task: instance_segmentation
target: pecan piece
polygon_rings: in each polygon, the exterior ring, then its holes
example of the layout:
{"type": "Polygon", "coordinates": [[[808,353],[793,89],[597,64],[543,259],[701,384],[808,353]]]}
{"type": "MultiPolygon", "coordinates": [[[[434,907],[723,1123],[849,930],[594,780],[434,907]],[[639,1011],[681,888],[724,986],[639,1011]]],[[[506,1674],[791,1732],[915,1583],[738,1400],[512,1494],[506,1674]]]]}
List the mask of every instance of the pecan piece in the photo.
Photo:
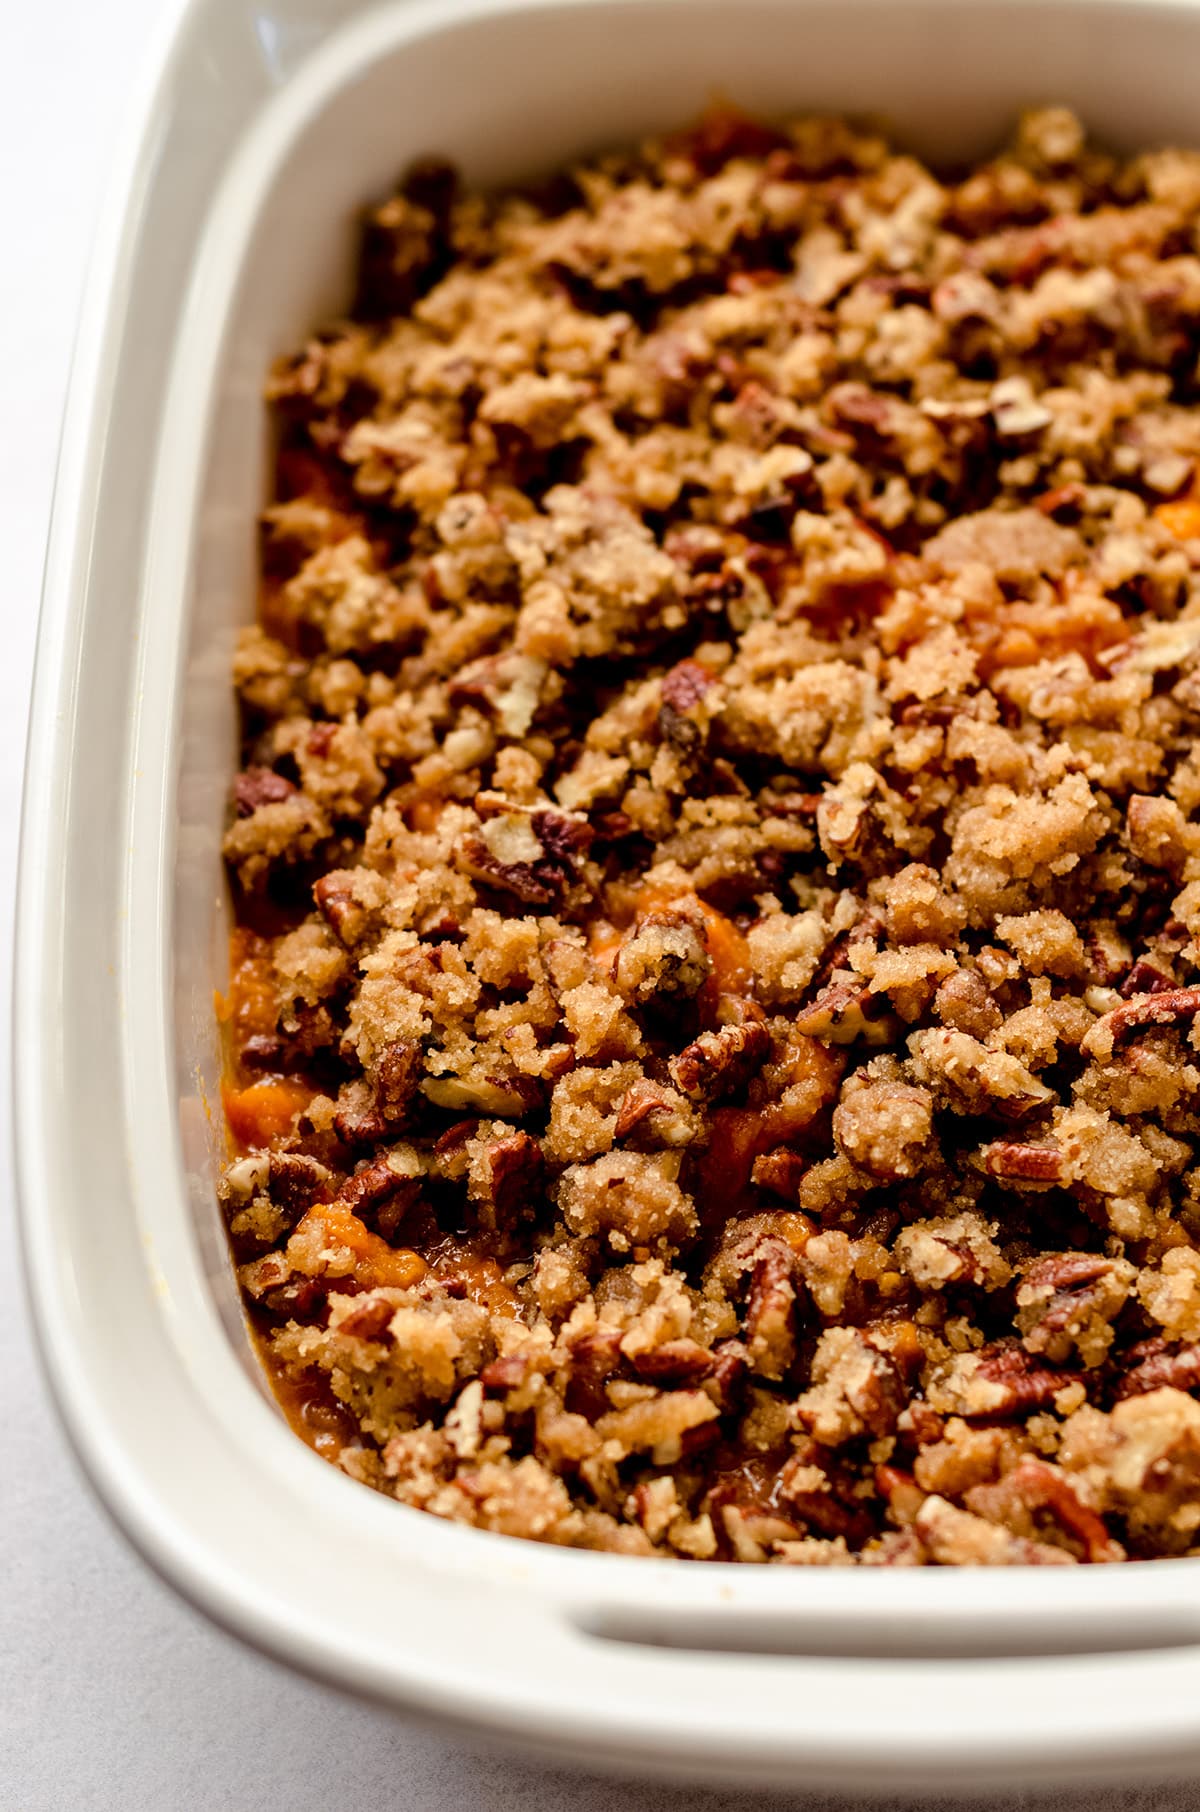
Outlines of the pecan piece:
{"type": "Polygon", "coordinates": [[[873,994],[869,988],[861,983],[834,982],[829,984],[815,1000],[800,1010],[795,1023],[798,1032],[827,1042],[842,1045],[861,1041],[869,1045],[881,1045],[890,1042],[894,1034],[895,1022],[886,996],[873,994]]]}
{"type": "Polygon", "coordinates": [[[515,1130],[490,1143],[472,1166],[472,1193],[484,1207],[484,1223],[496,1227],[504,1226],[531,1210],[541,1194],[543,1178],[543,1161],[541,1149],[536,1140],[524,1130],[515,1130]]]}
{"type": "Polygon", "coordinates": [[[976,1486],[966,1492],[964,1500],[969,1510],[994,1522],[1008,1522],[1011,1516],[1028,1524],[1033,1513],[1046,1510],[1081,1545],[1085,1561],[1096,1565],[1124,1560],[1124,1550],[1112,1539],[1101,1517],[1081,1500],[1069,1481],[1057,1468],[1034,1456],[1026,1456],[996,1483],[976,1486]]]}
{"type": "Polygon", "coordinates": [[[633,1150],[646,1151],[673,1149],[687,1145],[695,1138],[699,1129],[695,1115],[685,1099],[675,1090],[642,1077],[632,1084],[621,1100],[613,1132],[614,1144],[628,1144],[633,1150]]]}
{"type": "Polygon", "coordinates": [[[1075,1345],[1086,1366],[1096,1366],[1106,1359],[1113,1340],[1113,1319],[1120,1314],[1137,1273],[1127,1259],[1110,1259],[1083,1252],[1055,1252],[1030,1263],[1017,1294],[1017,1321],[1026,1353],[1044,1354],[1056,1364],[1061,1364],[1075,1345]]]}
{"type": "Polygon", "coordinates": [[[403,1149],[385,1153],[359,1168],[343,1185],[336,1199],[338,1205],[348,1209],[361,1219],[374,1224],[385,1237],[391,1237],[419,1195],[424,1172],[422,1163],[414,1150],[403,1149]]]}
{"type": "Polygon", "coordinates": [[[548,668],[543,660],[510,649],[477,660],[464,667],[452,681],[448,690],[449,702],[456,705],[468,703],[482,706],[493,715],[505,735],[515,739],[523,738],[529,730],[539,706],[548,668]]]}
{"type": "Polygon", "coordinates": [[[600,1328],[581,1336],[573,1341],[570,1348],[570,1365],[565,1398],[566,1409],[571,1412],[581,1414],[593,1421],[611,1408],[605,1387],[609,1379],[620,1373],[622,1362],[621,1344],[622,1336],[620,1329],[600,1328]]]}
{"type": "Polygon", "coordinates": [[[318,1200],[323,1200],[331,1178],[329,1170],[314,1158],[302,1153],[275,1151],[270,1154],[268,1174],[269,1195],[276,1207],[297,1218],[318,1200]]]}
{"type": "Polygon", "coordinates": [[[364,1294],[356,1300],[350,1310],[340,1320],[337,1327],[337,1333],[377,1342],[386,1331],[395,1312],[395,1305],[385,1298],[364,1294]]]}
{"type": "Polygon", "coordinates": [[[1074,1557],[1063,1549],[1015,1535],[975,1514],[958,1508],[937,1494],[931,1494],[923,1503],[914,1520],[913,1528],[932,1560],[943,1565],[1043,1565],[1072,1564],[1074,1557]]]}
{"type": "Polygon", "coordinates": [[[798,1200],[800,1183],[810,1166],[809,1160],[787,1147],[780,1146],[754,1159],[750,1180],[758,1187],[763,1188],[786,1201],[794,1203],[798,1200]]]}
{"type": "Polygon", "coordinates": [[[767,1237],[757,1248],[743,1327],[749,1364],[758,1375],[774,1381],[781,1380],[795,1360],[794,1312],[796,1293],[792,1279],[793,1253],[784,1240],[767,1237]]]}
{"type": "Polygon", "coordinates": [[[874,1532],[870,1515],[851,1495],[847,1481],[829,1471],[825,1457],[814,1441],[801,1439],[794,1453],[780,1470],[776,1491],[777,1497],[809,1527],[828,1537],[842,1536],[850,1546],[861,1546],[874,1532]]]}
{"type": "Polygon", "coordinates": [[[1173,988],[1128,1002],[1106,1014],[1093,1025],[1082,1041],[1081,1050],[1087,1055],[1107,1060],[1116,1044],[1141,1029],[1172,1025],[1195,1018],[1200,1012],[1200,986],[1173,988]]]}
{"type": "Polygon", "coordinates": [[[395,1122],[401,1119],[406,1107],[416,1092],[422,1068],[422,1049],[414,1040],[396,1040],[384,1046],[377,1056],[374,1068],[375,1093],[378,1109],[386,1121],[395,1122]]]}
{"type": "Polygon", "coordinates": [[[630,1364],[637,1375],[654,1383],[672,1386],[696,1384],[710,1375],[715,1365],[711,1352],[689,1338],[678,1338],[630,1356],[630,1364]]]}
{"type": "Polygon", "coordinates": [[[747,1019],[743,1024],[722,1026],[719,1030],[705,1032],[670,1060],[668,1066],[673,1080],[684,1095],[696,1100],[712,1100],[740,1086],[765,1062],[771,1047],[771,1038],[766,1026],[756,1019],[747,1019]]]}
{"type": "Polygon", "coordinates": [[[1120,1380],[1116,1388],[1117,1400],[1142,1395],[1167,1386],[1188,1393],[1195,1391],[1200,1384],[1200,1344],[1191,1344],[1170,1352],[1161,1340],[1144,1343],[1130,1353],[1129,1358],[1151,1347],[1156,1348],[1131,1367],[1120,1380]]]}
{"type": "Polygon", "coordinates": [[[712,1367],[704,1381],[704,1387],[723,1414],[734,1410],[739,1404],[750,1369],[748,1353],[743,1343],[736,1339],[727,1339],[717,1344],[712,1350],[712,1367]]]}
{"type": "Polygon", "coordinates": [[[1139,996],[1159,994],[1172,990],[1175,985],[1171,978],[1160,969],[1144,959],[1138,958],[1117,991],[1124,1000],[1139,996]]]}
{"type": "Polygon", "coordinates": [[[523,1354],[510,1354],[490,1362],[480,1371],[479,1378],[485,1395],[496,1397],[503,1396],[518,1388],[525,1382],[529,1370],[530,1360],[523,1354]]]}
{"type": "Polygon", "coordinates": [[[1004,1182],[1049,1186],[1067,1181],[1069,1174],[1065,1157],[1060,1147],[1049,1143],[1025,1144],[999,1139],[983,1149],[984,1164],[988,1174],[1004,1182]]]}
{"type": "Polygon", "coordinates": [[[683,660],[675,665],[663,678],[661,690],[662,701],[678,712],[686,712],[699,702],[716,682],[713,674],[708,668],[693,660],[683,660]]]}
{"type": "Polygon", "coordinates": [[[662,701],[657,720],[660,734],[676,753],[685,758],[692,756],[700,749],[706,737],[706,717],[696,709],[715,683],[715,676],[699,663],[685,659],[667,673],[662,682],[661,695],[662,701]]]}
{"type": "Polygon", "coordinates": [[[1078,1380],[1078,1374],[1041,1367],[1018,1346],[998,1346],[981,1351],[975,1378],[994,1390],[993,1401],[983,1414],[1004,1418],[1050,1407],[1056,1395],[1065,1385],[1078,1380]]]}
{"type": "Polygon", "coordinates": [[[374,909],[360,896],[359,887],[365,881],[368,886],[375,882],[375,877],[367,877],[364,870],[345,869],[331,871],[319,877],[313,887],[314,903],[339,941],[346,945],[352,945],[360,940],[374,919],[374,909]]]}
{"type": "Polygon", "coordinates": [[[812,1386],[797,1399],[794,1412],[796,1421],[824,1446],[839,1446],[866,1433],[878,1437],[892,1432],[908,1398],[899,1372],[888,1354],[878,1349],[858,1328],[830,1327],[821,1336],[813,1359],[812,1386]]]}
{"type": "Polygon", "coordinates": [[[267,767],[251,766],[239,773],[234,784],[234,802],[239,817],[247,817],[262,806],[283,802],[297,791],[296,786],[284,776],[267,767]]]}
{"type": "Polygon", "coordinates": [[[582,862],[594,838],[595,830],[584,815],[564,812],[547,804],[525,805],[512,802],[499,793],[481,792],[474,801],[482,825],[479,833],[468,832],[461,840],[456,853],[460,866],[473,878],[513,894],[525,904],[563,906],[583,884],[582,862]]]}
{"type": "Polygon", "coordinates": [[[614,977],[619,990],[632,1005],[644,1005],[658,998],[685,1000],[696,996],[712,971],[712,962],[700,925],[686,912],[666,909],[649,912],[637,920],[630,934],[623,940],[617,958],[614,977]]]}

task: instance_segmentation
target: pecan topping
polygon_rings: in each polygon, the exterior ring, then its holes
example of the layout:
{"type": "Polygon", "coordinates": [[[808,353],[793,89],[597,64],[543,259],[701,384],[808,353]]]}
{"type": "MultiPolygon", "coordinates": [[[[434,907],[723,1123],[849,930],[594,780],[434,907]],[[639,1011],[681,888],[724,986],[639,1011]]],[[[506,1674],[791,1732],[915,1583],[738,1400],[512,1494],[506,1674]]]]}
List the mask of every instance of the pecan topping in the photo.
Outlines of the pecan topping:
{"type": "Polygon", "coordinates": [[[797,1201],[801,1180],[809,1168],[809,1161],[789,1148],[780,1146],[755,1158],[750,1178],[754,1184],[789,1202],[797,1201]]]}
{"type": "Polygon", "coordinates": [[[306,1211],[315,1201],[325,1199],[331,1179],[329,1169],[310,1156],[296,1152],[273,1151],[269,1158],[269,1193],[275,1205],[295,1218],[306,1211]]]}
{"type": "Polygon", "coordinates": [[[663,703],[669,706],[677,713],[685,713],[701,700],[715,683],[715,677],[709,669],[691,659],[680,662],[666,674],[662,682],[661,694],[663,703]]]}
{"type": "Polygon", "coordinates": [[[247,817],[264,805],[280,803],[293,795],[297,790],[294,784],[284,776],[266,767],[250,767],[240,772],[235,781],[234,800],[239,816],[247,817]]]}

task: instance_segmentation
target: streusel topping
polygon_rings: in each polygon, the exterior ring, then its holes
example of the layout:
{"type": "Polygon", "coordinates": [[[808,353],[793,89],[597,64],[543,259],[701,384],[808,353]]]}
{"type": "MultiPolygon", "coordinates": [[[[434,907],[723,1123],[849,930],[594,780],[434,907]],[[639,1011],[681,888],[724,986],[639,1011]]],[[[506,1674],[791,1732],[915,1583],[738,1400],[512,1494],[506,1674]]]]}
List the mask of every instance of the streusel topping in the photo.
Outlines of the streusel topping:
{"type": "Polygon", "coordinates": [[[261,617],[236,654],[246,740],[226,849],[237,897],[226,1110],[238,1151],[221,1185],[242,1281],[278,1389],[317,1450],[378,1491],[464,1524],[576,1547],[787,1564],[1071,1564],[1190,1553],[1200,1542],[1200,481],[1200,154],[1163,150],[1123,163],[1090,146],[1069,112],[1026,115],[1010,151],[963,174],[938,176],[873,133],[812,118],[774,129],[722,111],[690,132],[573,169],[536,193],[481,197],[429,162],[368,218],[354,311],[276,368],[268,388],[282,425],[277,501],[265,513],[261,617]]]}

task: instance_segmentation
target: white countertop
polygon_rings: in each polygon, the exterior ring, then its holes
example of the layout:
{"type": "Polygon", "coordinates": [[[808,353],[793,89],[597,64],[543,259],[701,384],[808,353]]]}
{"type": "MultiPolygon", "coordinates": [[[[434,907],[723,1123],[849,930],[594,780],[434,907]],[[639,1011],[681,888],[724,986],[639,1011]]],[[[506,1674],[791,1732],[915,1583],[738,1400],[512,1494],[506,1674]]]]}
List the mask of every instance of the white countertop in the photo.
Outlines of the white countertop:
{"type": "MultiPolygon", "coordinates": [[[[110,1528],[80,1480],[52,1418],[31,1353],[12,1240],[7,1032],[0,1056],[0,1523],[4,1566],[0,1595],[0,1812],[300,1812],[527,1808],[531,1811],[750,1812],[751,1799],[576,1778],[474,1753],[288,1675],[209,1627],[153,1578],[110,1528]]],[[[0,1021],[7,1028],[12,891],[25,720],[45,532],[78,293],[109,144],[149,23],[169,0],[43,0],[39,7],[6,9],[0,77],[0,192],[3,198],[3,281],[0,285],[0,531],[0,603],[7,640],[0,678],[0,1021]]],[[[1195,1812],[1200,1790],[1189,1788],[1070,1798],[1075,1812],[1195,1812]]]]}

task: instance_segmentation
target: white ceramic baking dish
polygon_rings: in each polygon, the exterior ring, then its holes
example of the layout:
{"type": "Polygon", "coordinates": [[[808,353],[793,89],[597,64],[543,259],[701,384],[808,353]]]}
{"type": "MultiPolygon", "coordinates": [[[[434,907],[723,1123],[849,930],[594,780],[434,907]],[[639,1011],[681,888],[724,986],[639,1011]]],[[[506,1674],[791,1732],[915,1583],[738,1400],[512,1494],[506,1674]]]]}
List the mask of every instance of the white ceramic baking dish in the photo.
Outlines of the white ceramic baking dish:
{"type": "Polygon", "coordinates": [[[228,673],[232,634],[254,601],[254,518],[269,465],[259,380],[270,359],[347,301],[355,212],[419,152],[445,150],[477,181],[497,182],[695,113],[716,85],[751,108],[880,110],[922,153],[968,156],[995,143],[1018,103],[1062,97],[1120,145],[1193,137],[1200,8],[1124,0],[410,0],[366,10],[352,0],[193,0],[157,60],[97,249],[72,382],[44,603],[25,809],[16,985],[17,1123],[25,1250],[38,1330],[53,1390],[83,1466],[121,1526],[160,1573],[227,1627],[297,1667],[430,1718],[560,1757],[751,1784],[934,1789],[1200,1771],[1200,1569],[1188,1562],[1077,1570],[831,1572],[698,1566],[552,1551],[438,1523],[351,1484],[295,1440],[264,1390],[245,1335],[213,1198],[220,1128],[213,990],[223,979],[225,914],[218,844],[235,743],[228,673]]]}

